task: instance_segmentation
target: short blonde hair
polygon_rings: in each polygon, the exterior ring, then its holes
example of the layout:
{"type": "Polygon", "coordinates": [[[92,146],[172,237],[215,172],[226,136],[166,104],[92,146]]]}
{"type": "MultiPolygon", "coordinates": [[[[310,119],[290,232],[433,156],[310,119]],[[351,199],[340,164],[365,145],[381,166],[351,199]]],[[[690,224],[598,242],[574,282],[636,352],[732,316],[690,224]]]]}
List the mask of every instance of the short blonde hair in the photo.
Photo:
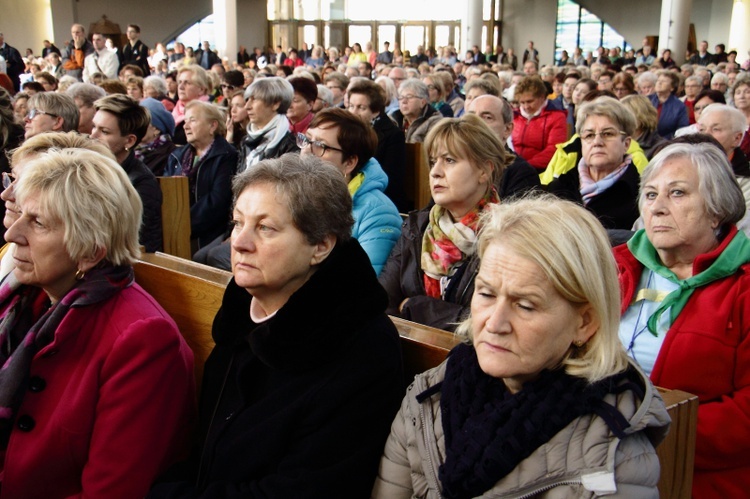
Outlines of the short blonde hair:
{"type": "Polygon", "coordinates": [[[196,64],[182,66],[178,71],[178,76],[185,72],[191,72],[191,82],[203,89],[205,95],[209,94],[213,89],[212,84],[207,72],[200,66],[196,64]]]}
{"type": "Polygon", "coordinates": [[[29,158],[46,152],[51,149],[59,149],[74,148],[90,150],[98,153],[116,162],[115,157],[107,146],[102,143],[76,132],[48,132],[36,135],[24,141],[21,146],[13,150],[11,158],[11,165],[15,166],[16,164],[29,158]]]}
{"type": "MultiPolygon", "coordinates": [[[[592,383],[625,370],[628,364],[627,355],[618,337],[620,292],[616,266],[607,234],[595,216],[581,206],[548,194],[528,196],[517,201],[490,205],[481,222],[482,227],[478,241],[478,253],[480,260],[491,243],[500,243],[508,247],[520,257],[530,260],[540,267],[558,293],[574,306],[589,304],[600,323],[599,328],[583,347],[571,347],[559,363],[569,375],[580,377],[592,383]]],[[[457,332],[467,338],[473,337],[470,317],[458,327],[457,332]]]]}
{"type": "Polygon", "coordinates": [[[71,259],[75,261],[94,256],[99,248],[106,249],[105,261],[118,265],[133,265],[140,256],[138,237],[142,214],[142,201],[121,166],[110,157],[89,150],[79,149],[53,149],[32,159],[28,164],[15,189],[19,204],[32,193],[39,196],[41,213],[64,226],[64,245],[71,259]]]}
{"type": "Polygon", "coordinates": [[[601,96],[590,102],[582,103],[576,110],[576,132],[580,134],[588,118],[594,116],[603,116],[608,118],[625,133],[628,137],[632,137],[636,128],[636,121],[632,112],[618,100],[614,98],[606,96],[601,96]]]}
{"type": "Polygon", "coordinates": [[[632,94],[623,98],[620,102],[630,110],[634,116],[636,123],[636,130],[639,130],[643,133],[652,132],[657,129],[658,121],[658,114],[657,110],[648,98],[642,95],[632,94]]]}
{"type": "Polygon", "coordinates": [[[465,158],[475,167],[481,170],[485,170],[489,175],[488,188],[493,186],[496,179],[501,177],[505,169],[506,157],[505,148],[499,139],[484,121],[474,114],[467,114],[459,118],[445,118],[438,122],[428,133],[424,142],[424,147],[429,158],[437,154],[437,149],[442,146],[451,154],[461,158],[465,158]],[[488,168],[488,163],[492,168],[488,168]]]}
{"type": "Polygon", "coordinates": [[[207,102],[197,100],[193,100],[185,106],[185,113],[189,110],[199,111],[200,115],[208,121],[215,121],[217,124],[217,128],[214,133],[214,136],[222,136],[226,135],[226,117],[223,111],[217,107],[217,106],[207,102]]]}

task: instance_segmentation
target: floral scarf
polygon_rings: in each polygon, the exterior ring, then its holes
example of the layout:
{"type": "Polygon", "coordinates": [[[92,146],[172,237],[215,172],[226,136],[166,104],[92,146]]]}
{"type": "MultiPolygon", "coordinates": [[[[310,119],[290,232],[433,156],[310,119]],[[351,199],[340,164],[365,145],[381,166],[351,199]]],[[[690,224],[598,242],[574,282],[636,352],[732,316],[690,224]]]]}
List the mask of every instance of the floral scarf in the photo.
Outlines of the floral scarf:
{"type": "Polygon", "coordinates": [[[493,188],[472,210],[461,218],[458,222],[454,222],[448,210],[438,205],[434,205],[430,211],[428,224],[422,239],[421,267],[424,272],[424,282],[426,295],[436,298],[442,298],[450,278],[465,259],[474,254],[480,214],[492,203],[500,203],[497,191],[493,188]]]}
{"type": "Polygon", "coordinates": [[[58,327],[72,308],[79,308],[105,301],[121,290],[131,285],[134,279],[133,268],[129,266],[106,266],[89,271],[58,303],[51,304],[45,292],[40,288],[21,284],[12,271],[0,284],[0,306],[6,311],[0,322],[0,416],[0,449],[7,447],[17,411],[23,400],[32,362],[36,354],[53,341],[58,327]]]}

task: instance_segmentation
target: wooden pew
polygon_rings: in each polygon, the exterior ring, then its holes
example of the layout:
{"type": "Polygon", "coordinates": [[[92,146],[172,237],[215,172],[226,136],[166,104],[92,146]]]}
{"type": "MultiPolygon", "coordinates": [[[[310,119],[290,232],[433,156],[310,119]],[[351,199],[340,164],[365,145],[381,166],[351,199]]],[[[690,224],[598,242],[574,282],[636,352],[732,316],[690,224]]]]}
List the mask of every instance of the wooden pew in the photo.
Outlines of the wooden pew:
{"type": "Polygon", "coordinates": [[[404,180],[404,186],[408,200],[412,201],[415,209],[420,209],[426,206],[430,202],[431,196],[429,185],[429,162],[422,143],[406,143],[406,170],[404,180]]]}
{"type": "MultiPolygon", "coordinates": [[[[201,380],[203,365],[214,344],[211,333],[213,319],[220,306],[226,284],[231,278],[231,274],[202,265],[161,254],[146,254],[135,267],[136,281],[157,300],[173,318],[195,354],[197,381],[201,380]]],[[[669,434],[663,443],[656,449],[661,463],[661,476],[659,484],[660,498],[690,499],[692,486],[698,401],[696,396],[677,390],[659,389],[672,419],[672,424],[669,434]]],[[[397,318],[391,318],[400,333],[406,383],[412,382],[413,376],[439,364],[459,341],[454,334],[397,318]]]]}
{"type": "Polygon", "coordinates": [[[192,255],[190,237],[191,231],[189,191],[188,178],[184,176],[177,176],[173,177],[157,177],[162,193],[162,223],[164,251],[169,254],[186,259],[190,259],[192,255]]]}

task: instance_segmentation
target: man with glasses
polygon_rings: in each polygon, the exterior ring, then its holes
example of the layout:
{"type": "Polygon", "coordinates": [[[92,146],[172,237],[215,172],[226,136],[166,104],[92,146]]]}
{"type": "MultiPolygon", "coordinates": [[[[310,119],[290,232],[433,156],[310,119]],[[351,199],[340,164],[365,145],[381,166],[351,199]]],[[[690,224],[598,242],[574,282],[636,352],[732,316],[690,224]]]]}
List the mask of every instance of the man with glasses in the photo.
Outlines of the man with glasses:
{"type": "Polygon", "coordinates": [[[387,176],[374,156],[377,144],[377,138],[373,129],[363,120],[351,113],[341,109],[332,108],[321,111],[313,119],[305,133],[297,134],[297,144],[301,150],[301,154],[312,154],[330,163],[340,171],[348,184],[353,203],[352,214],[355,222],[352,231],[352,236],[357,239],[367,254],[376,273],[380,273],[392,249],[400,235],[401,218],[395,205],[384,192],[388,182],[387,176]]]}
{"type": "Polygon", "coordinates": [[[407,143],[423,143],[428,131],[444,117],[429,104],[429,95],[427,85],[419,80],[412,78],[403,82],[399,89],[399,109],[393,112],[390,116],[404,133],[407,143]]]}
{"type": "Polygon", "coordinates": [[[100,33],[94,33],[92,36],[92,42],[94,47],[94,51],[85,57],[83,73],[83,81],[87,83],[91,83],[91,75],[98,73],[102,73],[109,79],[116,79],[118,74],[119,60],[116,52],[106,47],[106,38],[100,33]]]}
{"type": "Polygon", "coordinates": [[[393,67],[388,74],[388,76],[393,82],[397,90],[400,88],[401,83],[407,79],[406,73],[404,69],[400,67],[393,67]]]}
{"type": "Polygon", "coordinates": [[[28,112],[24,120],[25,130],[25,138],[28,139],[43,132],[67,132],[77,130],[79,122],[79,110],[73,98],[68,95],[54,92],[43,92],[33,95],[28,102],[28,112]]]}

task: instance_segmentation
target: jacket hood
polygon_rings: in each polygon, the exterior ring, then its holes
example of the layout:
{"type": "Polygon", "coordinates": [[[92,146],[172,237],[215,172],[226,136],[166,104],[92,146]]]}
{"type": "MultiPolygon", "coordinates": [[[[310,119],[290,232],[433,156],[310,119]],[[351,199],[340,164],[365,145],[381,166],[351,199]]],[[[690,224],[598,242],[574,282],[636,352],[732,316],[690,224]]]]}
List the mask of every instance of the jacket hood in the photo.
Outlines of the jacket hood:
{"type": "Polygon", "coordinates": [[[377,160],[373,157],[368,161],[360,171],[364,174],[364,180],[353,196],[353,200],[355,200],[366,193],[378,190],[384,192],[388,184],[388,178],[377,160]]]}

